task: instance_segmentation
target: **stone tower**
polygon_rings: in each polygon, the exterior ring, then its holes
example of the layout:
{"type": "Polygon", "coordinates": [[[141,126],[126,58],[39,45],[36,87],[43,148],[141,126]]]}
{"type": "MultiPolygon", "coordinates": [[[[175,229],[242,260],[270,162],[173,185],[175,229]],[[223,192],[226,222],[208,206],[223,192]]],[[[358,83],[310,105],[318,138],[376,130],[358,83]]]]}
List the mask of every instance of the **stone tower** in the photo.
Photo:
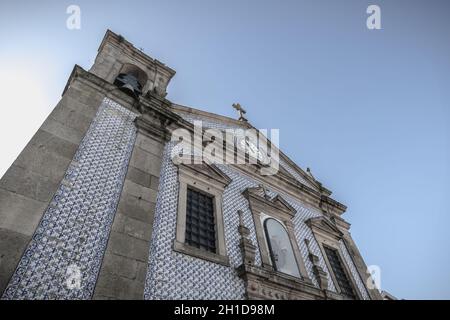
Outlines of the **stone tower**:
{"type": "Polygon", "coordinates": [[[379,291],[368,286],[367,268],[349,232],[350,225],[341,217],[347,208],[330,197],[331,193],[309,173],[302,170],[280,151],[278,173],[268,176],[259,175],[260,162],[226,165],[201,160],[197,163],[174,163],[172,155],[176,144],[172,139],[174,130],[181,129],[193,133],[195,121],[202,121],[205,129],[253,129],[252,125],[243,117],[237,120],[175,104],[166,99],[166,89],[175,71],[140,51],[122,37],[108,30],[99,48],[95,63],[89,71],[75,65],[60,101],[0,181],[0,291],[3,299],[314,299],[380,299],[379,291]]]}

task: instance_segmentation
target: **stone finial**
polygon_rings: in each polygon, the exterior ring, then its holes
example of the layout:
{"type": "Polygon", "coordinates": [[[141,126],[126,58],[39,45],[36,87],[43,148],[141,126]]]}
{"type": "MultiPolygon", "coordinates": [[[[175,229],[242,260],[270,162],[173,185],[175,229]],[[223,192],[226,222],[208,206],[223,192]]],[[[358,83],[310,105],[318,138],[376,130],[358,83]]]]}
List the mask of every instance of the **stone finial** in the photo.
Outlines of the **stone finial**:
{"type": "Polygon", "coordinates": [[[268,193],[267,189],[263,184],[259,184],[259,188],[262,190],[264,198],[270,200],[270,197],[268,193]]]}
{"type": "Polygon", "coordinates": [[[246,115],[246,110],[244,110],[242,106],[239,103],[235,103],[231,106],[233,106],[233,108],[237,110],[239,115],[239,120],[242,121],[248,121],[244,116],[245,113],[246,115]]]}
{"type": "Polygon", "coordinates": [[[322,290],[327,290],[328,288],[328,279],[327,274],[319,264],[319,257],[313,254],[310,248],[310,243],[309,239],[304,239],[309,255],[310,260],[313,265],[313,272],[319,285],[322,290]]]}
{"type": "Polygon", "coordinates": [[[315,181],[316,181],[315,177],[314,177],[310,168],[308,166],[307,168],[307,174],[315,181]]]}
{"type": "Polygon", "coordinates": [[[256,248],[253,244],[249,238],[250,232],[250,230],[246,227],[245,227],[243,219],[243,212],[240,210],[238,210],[239,220],[239,225],[238,230],[241,237],[240,242],[240,248],[242,253],[243,259],[243,263],[249,265],[253,265],[255,261],[256,249],[256,248]]]}

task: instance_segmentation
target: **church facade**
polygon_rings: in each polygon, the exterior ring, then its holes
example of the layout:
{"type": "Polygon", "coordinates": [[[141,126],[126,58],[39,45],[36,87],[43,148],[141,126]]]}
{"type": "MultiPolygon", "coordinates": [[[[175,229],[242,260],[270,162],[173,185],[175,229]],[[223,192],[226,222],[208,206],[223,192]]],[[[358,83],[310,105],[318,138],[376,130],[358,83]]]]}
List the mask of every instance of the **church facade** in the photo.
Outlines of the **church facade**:
{"type": "Polygon", "coordinates": [[[78,66],[74,67],[59,103],[0,181],[0,292],[2,299],[313,299],[382,299],[379,291],[372,287],[367,268],[349,232],[350,225],[342,216],[347,207],[331,198],[331,193],[308,170],[303,171],[244,117],[245,111],[238,103],[234,105],[241,115],[237,120],[173,103],[166,98],[166,89],[175,71],[137,49],[121,36],[108,30],[99,48],[95,62],[89,72],[78,66]],[[232,132],[230,141],[218,139],[219,133],[232,132]],[[233,161],[217,161],[216,154],[227,154],[233,161]],[[258,142],[242,134],[242,132],[257,132],[258,142]],[[212,154],[208,143],[216,145],[212,154]],[[211,157],[204,157],[205,148],[211,157]]]}

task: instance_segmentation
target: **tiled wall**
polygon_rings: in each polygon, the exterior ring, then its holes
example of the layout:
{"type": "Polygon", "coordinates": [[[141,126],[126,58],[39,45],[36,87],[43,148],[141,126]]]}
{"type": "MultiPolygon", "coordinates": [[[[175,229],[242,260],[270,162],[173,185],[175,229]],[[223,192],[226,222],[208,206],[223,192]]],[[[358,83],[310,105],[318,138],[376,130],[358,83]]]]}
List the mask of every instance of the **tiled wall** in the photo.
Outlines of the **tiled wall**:
{"type": "Polygon", "coordinates": [[[104,99],[64,178],[38,226],[2,298],[7,299],[88,299],[92,296],[119,198],[136,134],[136,130],[133,121],[136,115],[109,99],[104,99]],[[80,281],[76,278],[80,275],[80,281]]]}
{"type": "MultiPolygon", "coordinates": [[[[241,193],[247,188],[257,186],[257,182],[226,165],[217,165],[220,169],[232,179],[223,194],[223,212],[226,248],[230,261],[230,267],[227,267],[172,251],[172,246],[175,239],[178,189],[177,168],[171,161],[170,154],[173,146],[170,142],[165,148],[157,204],[155,214],[153,234],[149,257],[149,261],[144,298],[149,299],[242,299],[244,295],[244,284],[235,272],[235,268],[243,262],[239,246],[240,236],[238,232],[239,217],[237,211],[242,210],[244,214],[244,223],[251,231],[250,237],[254,245],[258,246],[253,219],[246,200],[241,193]]],[[[312,271],[312,265],[308,258],[308,253],[304,239],[310,239],[310,247],[314,254],[319,257],[322,268],[329,273],[317,243],[310,229],[304,222],[310,218],[319,216],[322,214],[306,206],[286,195],[282,195],[297,211],[293,221],[296,236],[308,273],[314,284],[318,286],[312,271]]],[[[368,300],[368,295],[354,266],[347,252],[346,260],[364,298],[368,300]]],[[[261,265],[261,256],[257,249],[255,265],[261,265]]],[[[329,275],[329,290],[336,291],[329,275]]],[[[211,127],[223,129],[218,123],[213,123],[211,127]]],[[[267,190],[270,196],[276,195],[273,191],[267,190]]],[[[210,125],[206,121],[205,126],[210,125]]]]}

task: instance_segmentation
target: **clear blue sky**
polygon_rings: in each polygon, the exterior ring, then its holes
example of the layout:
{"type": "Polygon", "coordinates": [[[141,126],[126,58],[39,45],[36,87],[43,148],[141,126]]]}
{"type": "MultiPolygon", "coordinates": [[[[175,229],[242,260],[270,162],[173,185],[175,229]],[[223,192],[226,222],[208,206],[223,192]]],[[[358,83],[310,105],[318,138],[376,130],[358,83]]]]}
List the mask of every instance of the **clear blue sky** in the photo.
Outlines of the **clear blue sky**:
{"type": "Polygon", "coordinates": [[[377,0],[317,1],[205,1],[75,1],[2,1],[0,5],[0,68],[1,72],[0,147],[2,151],[1,174],[8,167],[57,102],[75,63],[89,69],[107,27],[120,34],[149,54],[178,71],[168,90],[168,98],[174,102],[229,116],[236,117],[231,104],[239,101],[247,110],[249,119],[257,128],[280,128],[280,148],[302,167],[311,167],[314,175],[334,192],[334,197],[350,207],[344,217],[352,224],[352,234],[368,265],[380,265],[382,273],[382,288],[401,298],[413,299],[450,298],[450,217],[448,208],[450,172],[450,1],[385,1],[377,0]],[[366,27],[366,8],[370,3],[381,6],[382,30],[369,31],[366,27]],[[70,31],[66,27],[66,7],[74,3],[81,7],[81,30],[70,31]]]}

